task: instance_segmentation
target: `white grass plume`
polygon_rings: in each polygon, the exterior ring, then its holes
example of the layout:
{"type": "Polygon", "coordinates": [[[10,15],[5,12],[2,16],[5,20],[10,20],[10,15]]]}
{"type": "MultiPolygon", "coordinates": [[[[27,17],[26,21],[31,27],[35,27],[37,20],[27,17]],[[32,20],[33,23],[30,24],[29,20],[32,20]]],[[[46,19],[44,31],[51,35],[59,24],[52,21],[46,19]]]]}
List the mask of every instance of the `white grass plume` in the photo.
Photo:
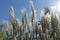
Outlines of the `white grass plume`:
{"type": "Polygon", "coordinates": [[[8,31],[9,27],[9,25],[7,20],[6,19],[3,23],[4,27],[5,27],[5,31],[8,31]]]}

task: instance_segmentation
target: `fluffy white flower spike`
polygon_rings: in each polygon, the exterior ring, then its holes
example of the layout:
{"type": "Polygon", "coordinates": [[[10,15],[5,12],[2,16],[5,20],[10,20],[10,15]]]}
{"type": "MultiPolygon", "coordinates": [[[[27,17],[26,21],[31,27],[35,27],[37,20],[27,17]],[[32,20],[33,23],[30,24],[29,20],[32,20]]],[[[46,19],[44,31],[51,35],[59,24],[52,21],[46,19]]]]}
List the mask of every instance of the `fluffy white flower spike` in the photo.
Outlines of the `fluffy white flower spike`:
{"type": "Polygon", "coordinates": [[[7,20],[6,19],[3,23],[4,27],[5,27],[5,31],[8,31],[9,27],[9,25],[7,20]]]}
{"type": "Polygon", "coordinates": [[[33,20],[36,20],[36,12],[34,8],[34,6],[32,0],[30,0],[30,4],[31,12],[31,22],[33,27],[33,20]]]}
{"type": "Polygon", "coordinates": [[[9,11],[10,11],[11,20],[14,25],[16,22],[16,18],[14,13],[14,9],[12,5],[9,11]]]}
{"type": "Polygon", "coordinates": [[[14,9],[13,6],[11,6],[10,11],[11,15],[10,13],[11,17],[15,18],[13,17],[15,17],[14,13],[14,9]]]}
{"type": "Polygon", "coordinates": [[[20,26],[20,20],[18,19],[16,19],[16,23],[19,28],[20,26]]]}
{"type": "Polygon", "coordinates": [[[25,8],[21,10],[22,14],[22,15],[23,20],[26,16],[26,12],[25,8]]]}

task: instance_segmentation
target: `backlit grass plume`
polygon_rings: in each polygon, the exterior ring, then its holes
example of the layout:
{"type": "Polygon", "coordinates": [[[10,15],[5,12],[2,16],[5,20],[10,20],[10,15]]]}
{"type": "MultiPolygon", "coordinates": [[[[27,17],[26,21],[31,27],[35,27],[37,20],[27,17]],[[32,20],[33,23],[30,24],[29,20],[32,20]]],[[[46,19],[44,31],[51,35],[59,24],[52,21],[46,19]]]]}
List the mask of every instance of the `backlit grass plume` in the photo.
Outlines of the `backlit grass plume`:
{"type": "Polygon", "coordinates": [[[5,31],[8,31],[9,27],[9,25],[7,20],[6,19],[3,23],[4,27],[5,27],[5,31]]]}

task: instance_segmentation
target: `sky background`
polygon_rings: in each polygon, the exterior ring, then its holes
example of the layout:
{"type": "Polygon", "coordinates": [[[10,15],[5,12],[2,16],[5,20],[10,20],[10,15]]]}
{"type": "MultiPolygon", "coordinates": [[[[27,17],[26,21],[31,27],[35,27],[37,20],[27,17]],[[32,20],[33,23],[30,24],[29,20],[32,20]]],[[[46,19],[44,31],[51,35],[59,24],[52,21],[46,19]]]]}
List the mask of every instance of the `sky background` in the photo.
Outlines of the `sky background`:
{"type": "MultiPolygon", "coordinates": [[[[15,14],[16,18],[18,18],[21,22],[22,20],[22,16],[21,9],[26,8],[26,11],[28,15],[28,19],[30,22],[30,13],[31,11],[29,1],[31,0],[0,0],[0,23],[1,25],[4,20],[8,20],[9,23],[10,21],[10,16],[9,9],[12,5],[14,8],[15,14]]],[[[60,1],[60,0],[32,0],[34,5],[34,7],[36,11],[36,17],[37,15],[36,19],[39,20],[40,16],[40,12],[44,7],[45,6],[50,7],[54,5],[59,1],[60,1]]]]}

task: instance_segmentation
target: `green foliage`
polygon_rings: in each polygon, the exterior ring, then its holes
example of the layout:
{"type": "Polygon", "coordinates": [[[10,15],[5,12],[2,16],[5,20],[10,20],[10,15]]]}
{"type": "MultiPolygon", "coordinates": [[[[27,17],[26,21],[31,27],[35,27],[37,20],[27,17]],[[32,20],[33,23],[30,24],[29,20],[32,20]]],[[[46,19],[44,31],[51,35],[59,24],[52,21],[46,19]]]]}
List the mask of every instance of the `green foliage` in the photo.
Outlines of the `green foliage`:
{"type": "Polygon", "coordinates": [[[0,40],[3,40],[3,34],[1,26],[0,29],[0,40]]]}

